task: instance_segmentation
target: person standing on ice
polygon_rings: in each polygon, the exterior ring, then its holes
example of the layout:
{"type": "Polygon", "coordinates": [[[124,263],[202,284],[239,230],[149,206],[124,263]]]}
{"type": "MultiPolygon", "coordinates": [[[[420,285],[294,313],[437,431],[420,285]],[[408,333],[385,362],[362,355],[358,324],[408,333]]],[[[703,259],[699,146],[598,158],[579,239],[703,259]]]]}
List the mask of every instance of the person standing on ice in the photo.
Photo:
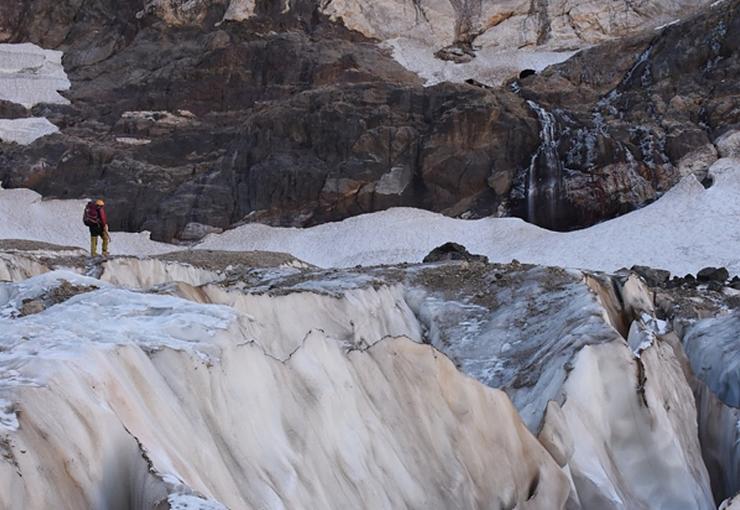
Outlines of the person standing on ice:
{"type": "Polygon", "coordinates": [[[104,202],[101,198],[96,200],[88,202],[85,208],[83,216],[83,223],[89,228],[91,239],[91,255],[96,257],[97,251],[98,236],[102,239],[102,256],[108,256],[108,246],[110,239],[107,218],[104,207],[104,202]]]}

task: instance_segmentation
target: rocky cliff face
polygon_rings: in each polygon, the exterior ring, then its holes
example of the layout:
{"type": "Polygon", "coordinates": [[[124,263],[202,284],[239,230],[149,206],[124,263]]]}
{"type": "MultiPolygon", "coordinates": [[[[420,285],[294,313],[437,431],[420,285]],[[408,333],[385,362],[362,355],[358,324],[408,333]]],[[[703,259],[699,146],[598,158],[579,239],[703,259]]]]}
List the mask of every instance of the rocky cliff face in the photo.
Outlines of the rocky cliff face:
{"type": "MultiPolygon", "coordinates": [[[[618,214],[653,199],[683,176],[693,172],[700,180],[705,178],[704,170],[721,155],[721,141],[736,130],[740,121],[740,84],[736,78],[740,72],[740,2],[722,2],[686,22],[615,44],[607,44],[581,53],[567,62],[545,71],[542,75],[521,80],[522,93],[550,116],[552,159],[538,156],[531,169],[537,183],[554,174],[558,175],[557,215],[548,222],[552,225],[589,223],[598,217],[618,214]]],[[[545,199],[535,196],[538,208],[545,199]]]]}
{"type": "Polygon", "coordinates": [[[591,224],[647,203],[674,184],[682,173],[702,169],[714,156],[713,142],[732,121],[737,101],[737,83],[722,83],[737,70],[738,1],[725,2],[680,25],[581,52],[566,64],[517,83],[518,91],[445,83],[427,88],[371,37],[386,38],[407,32],[437,51],[446,47],[511,46],[509,34],[518,27],[536,27],[522,33],[527,45],[550,49],[569,49],[625,34],[661,20],[673,7],[683,12],[697,6],[684,3],[654,3],[641,7],[573,6],[568,12],[546,2],[529,6],[479,2],[382,2],[360,12],[352,2],[270,1],[109,2],[100,0],[21,2],[2,6],[0,40],[32,43],[64,50],[63,64],[70,80],[69,105],[38,104],[27,114],[47,118],[61,130],[27,145],[0,143],[0,176],[5,186],[30,187],[49,197],[107,196],[114,228],[152,231],[157,239],[169,240],[192,231],[188,224],[224,228],[245,220],[284,225],[309,225],[399,205],[417,206],[464,218],[513,213],[550,228],[567,229],[591,224]]]}

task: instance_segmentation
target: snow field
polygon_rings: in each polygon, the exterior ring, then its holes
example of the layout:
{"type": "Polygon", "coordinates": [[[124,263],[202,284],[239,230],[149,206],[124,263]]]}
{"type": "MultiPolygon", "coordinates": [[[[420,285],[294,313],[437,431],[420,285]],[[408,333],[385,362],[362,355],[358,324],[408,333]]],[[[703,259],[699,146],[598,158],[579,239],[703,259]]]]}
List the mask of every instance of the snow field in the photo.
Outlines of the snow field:
{"type": "MultiPolygon", "coordinates": [[[[341,267],[418,262],[432,249],[448,241],[457,242],[495,262],[509,262],[513,259],[528,263],[609,271],[637,264],[666,269],[677,275],[693,273],[706,266],[724,266],[733,274],[740,274],[740,162],[733,159],[721,159],[710,168],[715,183],[708,190],[689,175],[657,201],[643,208],[586,229],[565,233],[547,231],[515,218],[490,218],[478,220],[459,220],[422,210],[397,208],[303,229],[270,227],[258,224],[247,224],[222,233],[208,236],[193,249],[240,251],[258,250],[288,253],[306,262],[322,267],[341,267]]],[[[0,226],[0,239],[27,239],[88,248],[89,236],[80,220],[85,200],[43,200],[34,191],[0,189],[0,216],[6,219],[0,226]]],[[[114,233],[111,248],[112,254],[149,255],[179,250],[177,246],[151,241],[147,233],[114,233]]]]}
{"type": "Polygon", "coordinates": [[[657,201],[643,208],[586,229],[565,233],[548,231],[514,218],[490,218],[478,220],[460,220],[421,210],[399,208],[355,217],[306,229],[275,228],[256,224],[248,224],[220,234],[207,236],[196,248],[230,250],[259,250],[287,252],[302,260],[323,267],[337,267],[418,262],[435,247],[451,240],[466,246],[470,252],[485,255],[493,262],[509,262],[513,259],[536,264],[610,271],[637,264],[666,269],[677,275],[693,273],[708,265],[725,266],[733,274],[740,273],[740,188],[740,160],[722,159],[709,169],[716,183],[707,190],[692,176],[688,176],[657,201]]]}

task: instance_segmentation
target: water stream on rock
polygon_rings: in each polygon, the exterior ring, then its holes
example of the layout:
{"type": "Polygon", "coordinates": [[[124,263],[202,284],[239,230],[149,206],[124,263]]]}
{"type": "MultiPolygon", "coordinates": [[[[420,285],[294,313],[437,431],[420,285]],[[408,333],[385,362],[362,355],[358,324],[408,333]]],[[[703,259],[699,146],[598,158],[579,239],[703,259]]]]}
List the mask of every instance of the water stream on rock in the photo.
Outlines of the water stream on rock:
{"type": "Polygon", "coordinates": [[[555,119],[553,115],[534,101],[528,100],[527,104],[537,114],[540,125],[540,146],[532,157],[528,171],[527,190],[527,220],[531,223],[541,226],[551,228],[555,222],[557,210],[557,202],[561,180],[562,166],[557,150],[557,141],[555,135],[555,119]]]}

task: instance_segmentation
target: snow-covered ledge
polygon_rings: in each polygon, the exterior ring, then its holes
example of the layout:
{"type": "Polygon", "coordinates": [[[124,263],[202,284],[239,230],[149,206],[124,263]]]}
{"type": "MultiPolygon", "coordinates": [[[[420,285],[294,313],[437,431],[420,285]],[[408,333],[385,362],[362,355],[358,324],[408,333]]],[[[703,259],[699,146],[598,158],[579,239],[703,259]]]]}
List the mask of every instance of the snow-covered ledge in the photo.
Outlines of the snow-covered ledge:
{"type": "Polygon", "coordinates": [[[31,117],[33,118],[10,119],[0,119],[0,140],[7,142],[13,142],[23,145],[27,145],[44,136],[55,133],[59,131],[58,127],[53,124],[44,117],[31,117]]]}
{"type": "Polygon", "coordinates": [[[70,104],[68,100],[57,92],[70,89],[70,83],[62,65],[62,51],[43,49],[33,44],[24,43],[22,44],[0,44],[0,99],[20,104],[28,108],[40,103],[70,104]]]}
{"type": "MultiPolygon", "coordinates": [[[[28,108],[40,103],[69,104],[69,100],[60,95],[59,91],[70,89],[70,83],[62,65],[62,52],[44,49],[29,43],[22,44],[0,44],[0,100],[16,103],[28,108]]],[[[0,119],[0,141],[17,143],[27,145],[41,137],[57,132],[58,128],[42,117],[15,119],[0,119]]]]}

